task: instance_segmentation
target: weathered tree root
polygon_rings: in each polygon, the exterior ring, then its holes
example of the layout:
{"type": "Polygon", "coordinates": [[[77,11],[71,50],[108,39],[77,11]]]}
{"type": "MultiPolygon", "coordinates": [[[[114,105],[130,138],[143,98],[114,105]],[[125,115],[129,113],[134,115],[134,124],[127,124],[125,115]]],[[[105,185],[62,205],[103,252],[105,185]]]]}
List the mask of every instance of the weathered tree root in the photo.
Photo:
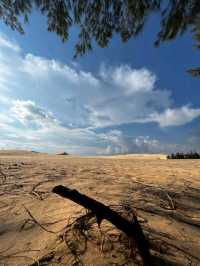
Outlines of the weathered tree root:
{"type": "Polygon", "coordinates": [[[141,227],[138,221],[136,215],[133,221],[129,221],[122,217],[116,212],[105,205],[85,195],[80,193],[76,190],[72,190],[66,187],[60,185],[53,188],[52,192],[57,194],[65,198],[69,199],[82,206],[92,211],[96,216],[98,225],[100,226],[102,220],[104,219],[110,222],[114,225],[120,230],[124,232],[129,238],[134,238],[136,244],[141,256],[144,266],[148,266],[152,265],[152,261],[149,249],[148,241],[146,240],[141,227]]]}
{"type": "Polygon", "coordinates": [[[34,266],[47,265],[47,263],[51,261],[54,257],[55,256],[55,252],[53,251],[45,255],[38,260],[31,264],[30,265],[30,266],[34,266]]]}

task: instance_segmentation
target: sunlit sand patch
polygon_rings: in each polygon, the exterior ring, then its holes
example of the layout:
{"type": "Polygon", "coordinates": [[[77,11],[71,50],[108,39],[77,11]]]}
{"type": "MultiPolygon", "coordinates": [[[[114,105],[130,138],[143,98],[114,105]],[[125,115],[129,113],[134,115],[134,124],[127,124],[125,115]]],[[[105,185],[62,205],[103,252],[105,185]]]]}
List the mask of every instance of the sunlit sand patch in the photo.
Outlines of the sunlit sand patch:
{"type": "MultiPolygon", "coordinates": [[[[161,154],[157,155],[125,155],[93,157],[52,155],[28,152],[2,151],[0,155],[0,252],[0,264],[15,265],[33,265],[38,260],[49,265],[72,265],[74,259],[69,253],[67,246],[59,236],[61,231],[68,223],[70,217],[79,217],[82,208],[71,201],[63,199],[51,193],[53,187],[60,184],[73,188],[108,205],[112,205],[119,211],[118,207],[125,203],[129,204],[136,212],[146,235],[150,240],[152,253],[158,258],[163,258],[168,265],[198,265],[200,252],[199,248],[200,231],[199,233],[200,217],[199,203],[200,199],[199,182],[200,165],[198,160],[161,160],[166,156],[161,154]],[[32,219],[26,209],[34,216],[32,219]],[[39,224],[48,230],[43,230],[39,224]]],[[[79,257],[85,265],[121,265],[130,253],[122,249],[122,253],[118,254],[118,243],[105,242],[101,251],[102,246],[98,228],[94,223],[91,233],[95,242],[89,242],[87,252],[79,257]],[[111,246],[115,246],[111,253],[111,246]]],[[[113,242],[120,232],[113,228],[112,238],[113,242]]],[[[102,223],[102,231],[106,230],[108,224],[102,223]]],[[[134,265],[135,261],[130,259],[127,265],[134,265]]]]}

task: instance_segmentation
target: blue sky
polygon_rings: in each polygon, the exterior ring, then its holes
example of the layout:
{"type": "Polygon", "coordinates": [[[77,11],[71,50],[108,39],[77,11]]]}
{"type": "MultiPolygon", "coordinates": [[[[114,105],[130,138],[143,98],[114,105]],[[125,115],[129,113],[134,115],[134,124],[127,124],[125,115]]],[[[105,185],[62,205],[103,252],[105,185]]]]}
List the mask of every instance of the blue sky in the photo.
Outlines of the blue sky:
{"type": "Polygon", "coordinates": [[[94,51],[76,60],[73,59],[74,45],[76,41],[77,29],[72,28],[69,42],[63,44],[55,34],[46,31],[45,19],[36,12],[31,16],[30,24],[25,26],[26,35],[22,36],[1,23],[0,30],[0,147],[5,149],[16,148],[52,152],[67,151],[73,154],[91,155],[125,153],[150,153],[195,150],[200,151],[200,80],[189,76],[185,71],[191,67],[199,66],[199,52],[194,47],[190,33],[185,34],[174,41],[163,44],[157,49],[153,45],[158,29],[158,19],[155,15],[151,17],[143,33],[136,39],[123,45],[116,35],[107,48],[103,49],[94,46],[94,51]]]}

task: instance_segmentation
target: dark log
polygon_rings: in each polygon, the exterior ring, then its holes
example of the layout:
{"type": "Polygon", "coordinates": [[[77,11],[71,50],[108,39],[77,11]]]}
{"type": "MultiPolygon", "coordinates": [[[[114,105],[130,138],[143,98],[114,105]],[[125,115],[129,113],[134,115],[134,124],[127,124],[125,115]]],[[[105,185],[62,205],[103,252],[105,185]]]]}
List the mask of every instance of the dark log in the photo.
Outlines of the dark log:
{"type": "Polygon", "coordinates": [[[105,205],[85,195],[80,193],[76,190],[72,190],[66,187],[60,185],[53,188],[52,192],[57,194],[65,198],[69,199],[82,206],[92,211],[96,216],[99,224],[104,219],[110,222],[114,225],[120,230],[124,232],[127,236],[134,239],[141,256],[144,266],[148,266],[152,265],[151,261],[151,257],[149,249],[148,241],[146,240],[141,227],[136,216],[134,221],[129,221],[121,216],[116,212],[105,205]]]}

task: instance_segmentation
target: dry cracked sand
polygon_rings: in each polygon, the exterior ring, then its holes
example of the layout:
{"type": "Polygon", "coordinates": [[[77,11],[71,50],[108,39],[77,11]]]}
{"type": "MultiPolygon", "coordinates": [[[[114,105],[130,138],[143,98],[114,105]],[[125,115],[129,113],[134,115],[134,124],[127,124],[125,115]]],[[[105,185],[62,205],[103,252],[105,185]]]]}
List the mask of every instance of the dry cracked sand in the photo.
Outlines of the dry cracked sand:
{"type": "Polygon", "coordinates": [[[141,260],[133,242],[129,241],[125,236],[110,224],[104,221],[99,229],[94,220],[84,224],[85,228],[81,232],[80,227],[80,221],[70,226],[71,222],[83,213],[82,207],[68,200],[62,198],[50,192],[54,186],[60,184],[73,188],[108,205],[125,216],[131,215],[126,209],[134,210],[137,215],[146,237],[149,242],[155,265],[200,265],[200,160],[165,160],[163,155],[139,156],[87,157],[77,157],[43,154],[30,152],[2,151],[0,157],[0,265],[76,265],[117,265],[141,265],[141,260]],[[78,224],[79,228],[73,226],[78,224]]]}

